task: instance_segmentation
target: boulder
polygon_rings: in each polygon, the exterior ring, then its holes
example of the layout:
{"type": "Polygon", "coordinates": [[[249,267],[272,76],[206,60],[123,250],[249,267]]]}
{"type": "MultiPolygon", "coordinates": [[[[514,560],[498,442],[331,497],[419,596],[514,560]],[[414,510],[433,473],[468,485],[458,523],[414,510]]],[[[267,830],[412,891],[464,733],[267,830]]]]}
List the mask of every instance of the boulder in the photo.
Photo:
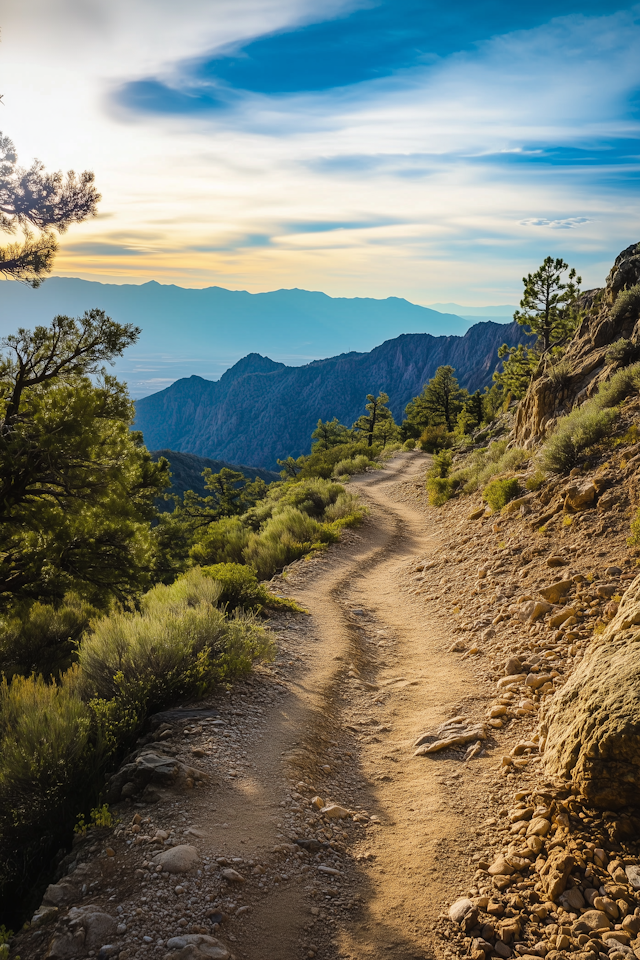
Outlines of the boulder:
{"type": "Polygon", "coordinates": [[[546,587],[542,588],[539,592],[542,597],[551,604],[557,604],[564,597],[568,594],[574,585],[572,579],[565,579],[554,583],[546,587]]]}
{"type": "Polygon", "coordinates": [[[161,866],[164,871],[173,874],[187,873],[195,867],[199,859],[198,852],[194,846],[182,844],[166,850],[158,854],[153,858],[152,863],[156,866],[161,866]]]}
{"type": "Polygon", "coordinates": [[[571,606],[565,606],[551,616],[548,621],[548,624],[553,630],[559,627],[569,619],[576,616],[576,609],[571,606]]]}
{"type": "Polygon", "coordinates": [[[170,787],[185,783],[189,779],[196,780],[205,778],[204,773],[184,764],[173,756],[168,756],[144,746],[131,762],[124,764],[110,780],[107,796],[109,803],[117,803],[121,798],[132,797],[149,787],[170,787]]]}
{"type": "Polygon", "coordinates": [[[93,905],[84,907],[72,908],[67,917],[72,929],[82,928],[84,932],[84,949],[88,951],[98,949],[116,936],[117,930],[117,923],[113,917],[93,905]]]}
{"type": "Polygon", "coordinates": [[[640,808],[640,577],[636,577],[624,595],[617,612],[599,639],[593,641],[582,662],[565,685],[545,706],[542,716],[542,728],[546,735],[545,759],[548,772],[553,776],[572,780],[589,801],[604,809],[640,808]]]}
{"type": "Polygon", "coordinates": [[[597,490],[595,484],[591,481],[578,485],[573,485],[569,487],[565,494],[564,507],[565,511],[573,513],[592,507],[595,503],[597,496],[597,490]]]}
{"type": "Polygon", "coordinates": [[[478,910],[472,901],[467,898],[462,898],[452,904],[449,910],[449,917],[451,921],[463,927],[464,930],[469,929],[477,922],[478,916],[478,910]]]}

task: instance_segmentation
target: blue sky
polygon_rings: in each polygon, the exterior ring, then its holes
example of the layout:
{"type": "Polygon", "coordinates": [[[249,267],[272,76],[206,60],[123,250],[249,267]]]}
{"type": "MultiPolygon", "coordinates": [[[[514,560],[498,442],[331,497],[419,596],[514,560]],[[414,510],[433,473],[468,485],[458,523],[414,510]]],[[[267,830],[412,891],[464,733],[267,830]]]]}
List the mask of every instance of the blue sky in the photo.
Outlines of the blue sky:
{"type": "Polygon", "coordinates": [[[57,272],[86,278],[172,282],[188,286],[218,285],[253,290],[301,286],[343,296],[402,296],[422,304],[445,299],[474,305],[516,301],[523,276],[549,254],[564,257],[583,274],[586,287],[600,284],[617,252],[640,237],[640,5],[568,0],[516,4],[502,1],[433,3],[422,0],[324,0],[181,0],[87,0],[80,11],[74,0],[8,0],[0,56],[4,130],[15,138],[24,161],[36,155],[51,166],[93,167],[104,197],[99,221],[76,228],[65,238],[57,272]]]}

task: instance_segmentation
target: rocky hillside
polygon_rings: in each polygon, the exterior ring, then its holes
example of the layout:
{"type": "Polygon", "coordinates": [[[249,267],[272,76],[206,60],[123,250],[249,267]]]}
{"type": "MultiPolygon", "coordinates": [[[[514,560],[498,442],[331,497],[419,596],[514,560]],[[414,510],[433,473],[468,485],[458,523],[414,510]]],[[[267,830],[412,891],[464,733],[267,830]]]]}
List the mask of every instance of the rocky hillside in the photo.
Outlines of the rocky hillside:
{"type": "Polygon", "coordinates": [[[309,453],[311,433],[319,417],[329,419],[335,417],[349,426],[363,411],[365,394],[382,390],[389,394],[394,417],[402,419],[404,408],[441,364],[451,364],[456,370],[460,383],[472,391],[489,384],[496,365],[498,348],[504,341],[514,345],[528,340],[523,329],[516,324],[507,325],[485,322],[473,325],[463,337],[434,337],[428,334],[406,334],[384,343],[367,354],[350,353],[292,368],[251,353],[214,382],[195,377],[179,380],[170,387],[137,402],[136,424],[150,449],[166,448],[274,469],[278,457],[309,453]]]}
{"type": "Polygon", "coordinates": [[[555,369],[547,365],[540,373],[517,410],[514,436],[517,441],[531,447],[540,441],[553,427],[558,417],[568,412],[594,393],[601,382],[608,379],[614,370],[640,357],[640,292],[633,293],[633,288],[640,284],[640,244],[633,243],[619,254],[609,274],[604,288],[591,290],[583,295],[581,303],[585,316],[559,367],[555,369]]]}

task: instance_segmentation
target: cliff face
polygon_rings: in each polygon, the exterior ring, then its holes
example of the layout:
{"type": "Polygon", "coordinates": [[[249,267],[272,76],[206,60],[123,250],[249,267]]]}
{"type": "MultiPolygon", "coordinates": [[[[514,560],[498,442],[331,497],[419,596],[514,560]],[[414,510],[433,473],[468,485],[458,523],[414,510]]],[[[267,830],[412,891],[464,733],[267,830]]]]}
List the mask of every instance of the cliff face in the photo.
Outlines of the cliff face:
{"type": "Polygon", "coordinates": [[[310,452],[310,435],[319,419],[337,418],[348,426],[363,412],[366,394],[387,391],[395,418],[402,419],[406,404],[418,393],[440,365],[452,364],[462,385],[473,391],[489,383],[497,362],[497,348],[505,341],[512,345],[528,341],[524,330],[516,324],[507,325],[485,322],[474,325],[464,336],[434,337],[428,334],[409,334],[390,340],[366,354],[351,353],[297,367],[288,367],[252,353],[226,372],[216,383],[197,377],[179,380],[167,389],[137,402],[136,428],[142,430],[149,449],[167,448],[259,467],[275,468],[277,458],[310,452]]]}
{"type": "MultiPolygon", "coordinates": [[[[586,314],[562,361],[560,373],[545,368],[533,382],[517,409],[514,432],[516,442],[531,448],[553,427],[557,418],[567,413],[594,393],[601,382],[609,377],[619,363],[606,357],[612,344],[621,339],[632,341],[631,350],[640,342],[640,299],[636,298],[623,309],[623,301],[618,299],[622,292],[640,283],[640,244],[633,244],[619,254],[607,278],[605,288],[589,291],[582,296],[581,305],[586,314]]],[[[629,363],[628,357],[622,362],[629,363]]]]}

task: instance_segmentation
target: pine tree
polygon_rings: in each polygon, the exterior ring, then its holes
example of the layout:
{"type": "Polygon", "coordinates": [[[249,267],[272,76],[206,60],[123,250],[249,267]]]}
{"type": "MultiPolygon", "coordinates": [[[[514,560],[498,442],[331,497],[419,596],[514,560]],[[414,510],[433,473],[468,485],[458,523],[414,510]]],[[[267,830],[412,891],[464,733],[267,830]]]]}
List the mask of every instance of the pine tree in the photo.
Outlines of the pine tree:
{"type": "Polygon", "coordinates": [[[365,435],[367,439],[367,444],[369,448],[373,445],[375,432],[377,426],[379,428],[382,421],[387,421],[387,429],[390,425],[388,421],[393,422],[393,416],[387,406],[390,397],[384,392],[380,392],[380,394],[376,397],[372,394],[367,395],[365,407],[368,413],[362,415],[353,425],[352,429],[365,435]]]}
{"type": "Polygon", "coordinates": [[[18,167],[16,150],[12,141],[0,132],[0,230],[13,235],[20,229],[23,235],[21,240],[0,249],[0,273],[9,279],[19,280],[35,287],[39,286],[45,275],[51,271],[57,247],[54,231],[61,234],[73,223],[77,223],[95,215],[100,196],[94,185],[94,174],[87,170],[78,176],[71,170],[65,177],[61,172],[47,173],[40,161],[35,160],[29,169],[18,167]]]}
{"type": "Polygon", "coordinates": [[[502,370],[493,374],[493,379],[502,386],[504,393],[509,395],[514,399],[519,399],[524,396],[531,380],[537,370],[540,358],[535,349],[528,348],[521,344],[516,347],[510,347],[505,343],[498,349],[498,357],[503,360],[502,370]]]}
{"type": "Polygon", "coordinates": [[[554,259],[548,256],[538,270],[523,278],[524,292],[519,308],[514,314],[514,318],[521,326],[528,326],[538,339],[536,346],[538,354],[542,356],[555,348],[563,346],[572,335],[577,325],[578,319],[575,303],[580,293],[579,286],[582,280],[571,267],[560,258],[554,259]],[[563,274],[569,270],[566,282],[563,282],[563,274]]]}
{"type": "Polygon", "coordinates": [[[319,418],[316,428],[311,434],[312,440],[312,450],[325,450],[331,447],[348,442],[351,438],[351,431],[334,417],[331,421],[324,422],[319,418]]]}
{"type": "Polygon", "coordinates": [[[406,419],[403,424],[406,433],[419,437],[426,427],[445,424],[449,432],[453,431],[458,416],[468,395],[467,390],[461,389],[455,376],[453,367],[446,365],[438,368],[434,376],[423,388],[422,393],[408,404],[406,410],[406,419]]]}
{"type": "Polygon", "coordinates": [[[101,606],[114,598],[126,603],[151,582],[154,552],[151,522],[156,517],[155,500],[169,483],[167,462],[153,463],[139,433],[130,432],[135,412],[125,387],[101,368],[137,339],[139,329],[114,322],[101,311],[93,309],[78,320],[58,316],[48,328],[38,326],[32,333],[22,329],[0,342],[0,521],[4,533],[0,561],[0,607],[15,599],[57,602],[70,590],[101,606]]]}

